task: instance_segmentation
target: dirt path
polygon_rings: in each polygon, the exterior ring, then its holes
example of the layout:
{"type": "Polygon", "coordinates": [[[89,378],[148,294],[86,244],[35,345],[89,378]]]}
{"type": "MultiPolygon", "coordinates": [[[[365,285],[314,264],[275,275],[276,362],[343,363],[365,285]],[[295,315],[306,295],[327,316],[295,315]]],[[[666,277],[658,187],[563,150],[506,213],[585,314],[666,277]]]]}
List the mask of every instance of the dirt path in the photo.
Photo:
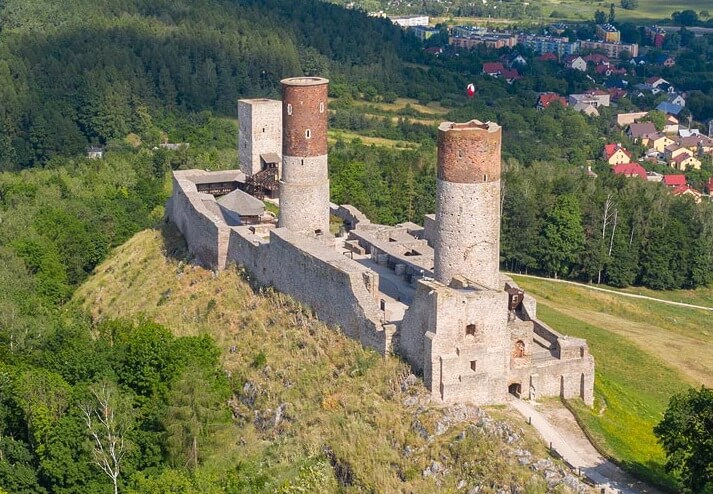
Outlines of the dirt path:
{"type": "Polygon", "coordinates": [[[570,412],[561,404],[550,403],[546,405],[520,400],[513,397],[510,402],[511,406],[528,420],[539,433],[548,445],[553,449],[568,463],[597,485],[599,489],[603,488],[607,494],[661,494],[661,493],[637,480],[601,456],[592,445],[581,430],[570,412]]]}
{"type": "Polygon", "coordinates": [[[671,301],[648,296],[627,293],[576,282],[565,280],[556,279],[523,274],[515,273],[510,273],[516,276],[560,283],[568,284],[592,290],[604,292],[615,295],[625,297],[649,300],[666,304],[684,307],[699,309],[713,312],[713,307],[702,306],[680,302],[671,301]]]}

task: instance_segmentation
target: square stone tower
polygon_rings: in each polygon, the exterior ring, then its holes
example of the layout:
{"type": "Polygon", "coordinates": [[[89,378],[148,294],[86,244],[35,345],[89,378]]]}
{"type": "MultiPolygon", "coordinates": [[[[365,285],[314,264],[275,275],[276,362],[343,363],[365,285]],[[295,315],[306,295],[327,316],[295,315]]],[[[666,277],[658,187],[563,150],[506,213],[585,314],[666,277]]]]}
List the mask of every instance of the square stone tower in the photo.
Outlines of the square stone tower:
{"type": "Polygon", "coordinates": [[[256,174],[264,168],[267,161],[275,162],[276,158],[281,171],[282,129],[282,104],[279,100],[261,99],[243,99],[238,101],[239,135],[239,155],[240,169],[248,176],[256,174]]]}

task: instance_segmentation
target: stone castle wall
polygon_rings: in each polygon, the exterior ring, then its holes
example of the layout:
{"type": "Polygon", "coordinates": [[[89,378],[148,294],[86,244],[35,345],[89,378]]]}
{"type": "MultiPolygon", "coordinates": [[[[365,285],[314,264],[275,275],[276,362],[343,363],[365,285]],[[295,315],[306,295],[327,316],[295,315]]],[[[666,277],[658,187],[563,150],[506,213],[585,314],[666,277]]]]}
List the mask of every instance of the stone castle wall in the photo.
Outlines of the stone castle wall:
{"type": "Polygon", "coordinates": [[[205,206],[203,200],[214,200],[212,195],[197,192],[196,185],[181,174],[174,174],[173,183],[173,193],[166,211],[167,215],[177,226],[185,238],[189,251],[203,267],[223,269],[226,264],[229,229],[220,219],[205,206]]]}
{"type": "Polygon", "coordinates": [[[231,228],[228,252],[228,261],[237,263],[244,267],[259,284],[272,287],[295,298],[310,307],[320,319],[326,323],[340,328],[346,335],[383,354],[389,352],[395,327],[382,327],[382,314],[379,310],[376,292],[378,285],[378,275],[359,264],[314,240],[281,228],[272,230],[268,240],[252,233],[248,227],[231,228]]]}
{"type": "Polygon", "coordinates": [[[377,294],[379,279],[376,273],[314,239],[294,233],[287,229],[268,226],[229,226],[205,207],[203,201],[214,196],[197,192],[195,184],[189,179],[190,171],[174,172],[173,194],[166,208],[168,219],[174,222],[185,237],[189,250],[201,265],[215,269],[224,269],[228,263],[233,262],[244,267],[259,285],[271,286],[309,306],[320,319],[328,324],[340,327],[346,335],[383,354],[391,351],[393,336],[396,330],[395,326],[382,324],[383,313],[379,309],[377,294]]]}

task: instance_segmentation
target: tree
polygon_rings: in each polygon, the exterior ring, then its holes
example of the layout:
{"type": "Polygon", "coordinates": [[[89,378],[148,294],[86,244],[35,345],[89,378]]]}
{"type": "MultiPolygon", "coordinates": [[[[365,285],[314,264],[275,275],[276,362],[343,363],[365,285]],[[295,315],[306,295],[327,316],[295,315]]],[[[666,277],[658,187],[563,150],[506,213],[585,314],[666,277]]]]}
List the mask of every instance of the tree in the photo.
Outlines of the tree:
{"type": "Polygon", "coordinates": [[[556,278],[561,274],[568,274],[577,261],[584,242],[584,232],[580,207],[577,198],[572,194],[566,194],[558,197],[553,207],[546,216],[542,232],[542,259],[543,267],[556,278]]]}
{"type": "Polygon", "coordinates": [[[654,433],[665,450],[667,458],[666,470],[675,474],[680,480],[687,493],[713,493],[713,391],[703,386],[698,390],[690,389],[671,398],[663,419],[654,429],[654,433]]]}
{"type": "Polygon", "coordinates": [[[680,12],[677,11],[672,14],[671,17],[673,21],[678,23],[682,26],[691,26],[695,25],[698,21],[698,14],[693,10],[688,9],[680,12]]]}
{"type": "Polygon", "coordinates": [[[92,387],[90,391],[93,399],[81,405],[81,411],[87,427],[87,431],[93,443],[92,453],[93,463],[97,466],[109,477],[113,484],[114,494],[118,494],[118,478],[121,472],[128,445],[125,437],[132,424],[130,416],[130,405],[121,395],[115,385],[107,382],[102,382],[92,387]]]}
{"type": "Polygon", "coordinates": [[[597,10],[594,15],[594,20],[596,24],[602,24],[606,23],[606,15],[604,11],[598,10],[597,10]]]}
{"type": "Polygon", "coordinates": [[[637,8],[638,6],[638,0],[621,0],[621,7],[627,10],[633,10],[637,8]]]}
{"type": "Polygon", "coordinates": [[[163,422],[168,433],[168,448],[176,466],[197,468],[201,459],[201,449],[204,445],[203,441],[208,441],[209,434],[226,424],[229,420],[225,393],[220,381],[206,371],[200,372],[193,370],[188,370],[172,387],[168,397],[168,410],[163,422]]]}
{"type": "Polygon", "coordinates": [[[613,3],[611,3],[609,12],[608,21],[609,24],[613,24],[614,23],[616,18],[615,11],[615,4],[613,3]]]}

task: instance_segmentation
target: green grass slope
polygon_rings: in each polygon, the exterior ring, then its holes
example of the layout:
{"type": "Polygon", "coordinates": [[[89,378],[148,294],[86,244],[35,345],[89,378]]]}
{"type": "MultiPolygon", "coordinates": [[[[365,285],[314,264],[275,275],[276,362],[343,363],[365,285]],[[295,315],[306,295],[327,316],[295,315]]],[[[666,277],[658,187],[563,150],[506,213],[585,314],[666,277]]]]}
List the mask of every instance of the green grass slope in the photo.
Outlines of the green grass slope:
{"type": "MultiPolygon", "coordinates": [[[[314,319],[311,313],[286,296],[267,290],[253,290],[239,270],[232,268],[217,274],[187,263],[185,247],[175,229],[168,226],[161,230],[144,230],[114,252],[76,292],[73,303],[87,310],[94,319],[147,317],[165,325],[179,335],[210,334],[223,350],[223,364],[235,394],[230,404],[235,420],[231,430],[223,433],[222,449],[203,466],[217,474],[237,466],[262,481],[262,487],[244,492],[458,492],[457,486],[462,480],[468,489],[481,484],[483,493],[497,492],[502,486],[519,486],[519,492],[538,493],[548,491],[543,475],[519,464],[513,450],[527,447],[537,455],[545,455],[541,444],[517,431],[526,424],[505,417],[512,425],[495,420],[489,427],[483,419],[455,419],[451,409],[431,406],[420,381],[404,387],[409,368],[397,358],[383,358],[314,319]],[[422,474],[436,462],[445,468],[434,475],[422,474]],[[508,430],[521,437],[509,445],[503,439],[508,430]]],[[[506,415],[504,410],[490,410],[491,415],[506,415]]],[[[568,492],[563,485],[558,492],[568,492]]]]}

